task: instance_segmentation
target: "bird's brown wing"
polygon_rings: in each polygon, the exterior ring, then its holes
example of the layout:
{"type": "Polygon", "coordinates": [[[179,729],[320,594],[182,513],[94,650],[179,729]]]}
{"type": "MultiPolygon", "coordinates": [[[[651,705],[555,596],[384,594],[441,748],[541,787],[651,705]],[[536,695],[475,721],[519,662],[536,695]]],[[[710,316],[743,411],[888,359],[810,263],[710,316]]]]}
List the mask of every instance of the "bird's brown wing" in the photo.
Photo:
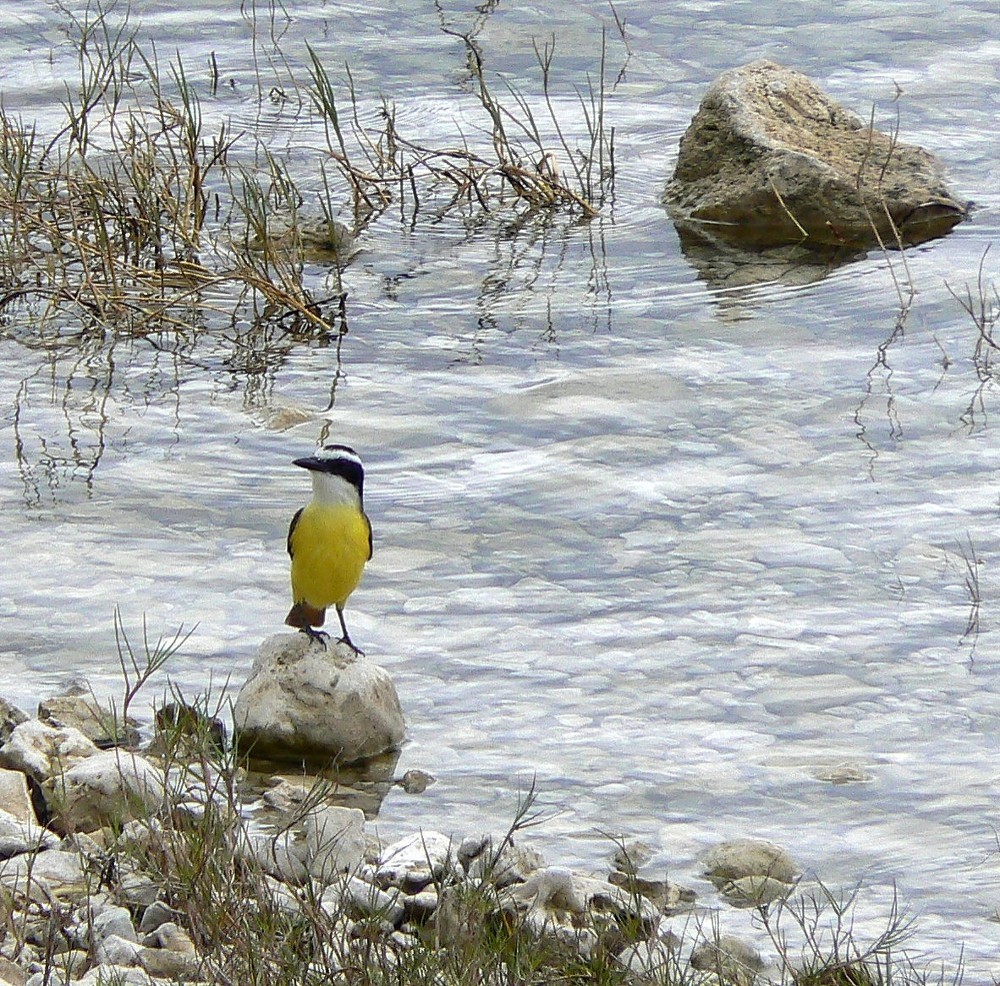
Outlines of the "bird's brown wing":
{"type": "MultiPolygon", "coordinates": [[[[373,537],[372,526],[370,520],[366,514],[363,514],[368,530],[368,561],[373,557],[373,537]]],[[[294,526],[294,519],[293,524],[294,526]]]]}
{"type": "Polygon", "coordinates": [[[292,543],[293,533],[298,523],[304,508],[300,508],[294,515],[291,521],[288,532],[286,545],[289,556],[293,558],[293,550],[292,543]]]}

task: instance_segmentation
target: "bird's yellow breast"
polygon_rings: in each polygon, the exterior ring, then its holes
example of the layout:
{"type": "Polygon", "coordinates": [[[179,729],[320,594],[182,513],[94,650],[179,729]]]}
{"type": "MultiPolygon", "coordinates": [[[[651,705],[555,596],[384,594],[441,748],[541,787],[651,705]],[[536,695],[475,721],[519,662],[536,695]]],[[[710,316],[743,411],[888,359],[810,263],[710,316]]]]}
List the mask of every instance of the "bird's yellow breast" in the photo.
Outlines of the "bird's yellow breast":
{"type": "Polygon", "coordinates": [[[302,510],[290,534],[292,594],[295,602],[305,602],[321,610],[332,605],[343,607],[361,579],[364,566],[370,555],[370,527],[364,514],[355,507],[343,504],[327,505],[312,502],[302,510]]]}

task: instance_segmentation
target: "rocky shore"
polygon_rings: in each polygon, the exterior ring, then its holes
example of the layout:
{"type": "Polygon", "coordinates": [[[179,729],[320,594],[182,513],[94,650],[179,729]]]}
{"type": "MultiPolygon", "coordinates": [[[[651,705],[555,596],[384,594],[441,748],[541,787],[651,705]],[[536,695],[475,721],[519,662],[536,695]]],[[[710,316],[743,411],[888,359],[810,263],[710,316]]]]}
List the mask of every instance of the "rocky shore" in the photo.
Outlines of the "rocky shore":
{"type": "MultiPolygon", "coordinates": [[[[386,845],[372,829],[377,800],[366,809],[344,806],[336,784],[302,772],[298,780],[257,772],[206,710],[175,704],[157,713],[153,738],[139,747],[139,728],[83,693],[42,702],[36,718],[0,702],[0,961],[0,982],[18,986],[119,983],[380,982],[548,982],[554,979],[639,983],[788,981],[789,962],[726,932],[725,915],[749,908],[773,916],[800,888],[800,868],[779,846],[745,838],[717,845],[703,860],[707,899],[648,870],[651,849],[621,838],[603,874],[584,874],[543,859],[530,842],[531,794],[508,825],[472,834],[423,830],[386,845]],[[479,971],[469,979],[458,974],[463,962],[479,971]]],[[[418,793],[433,779],[412,770],[397,782],[418,793]]]]}

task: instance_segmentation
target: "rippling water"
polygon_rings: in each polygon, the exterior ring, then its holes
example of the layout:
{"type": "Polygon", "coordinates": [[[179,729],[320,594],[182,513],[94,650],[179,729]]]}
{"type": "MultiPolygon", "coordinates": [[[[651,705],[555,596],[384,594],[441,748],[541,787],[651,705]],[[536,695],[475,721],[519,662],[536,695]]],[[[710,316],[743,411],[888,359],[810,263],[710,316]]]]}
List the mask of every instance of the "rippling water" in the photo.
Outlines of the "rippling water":
{"type": "MultiPolygon", "coordinates": [[[[144,613],[152,636],[198,624],[170,674],[188,692],[243,678],[259,639],[279,629],[287,604],[285,526],[308,486],[289,462],[325,434],[353,443],[366,457],[376,556],[348,612],[353,637],[395,675],[410,732],[401,762],[439,777],[423,796],[389,795],[379,826],[388,835],[422,826],[467,832],[506,824],[532,776],[552,817],[532,834],[554,862],[597,867],[611,849],[605,832],[639,836],[661,849],[657,864],[714,899],[694,875],[696,854],[722,837],[772,837],[832,887],[864,882],[860,910],[876,926],[893,893],[917,916],[916,952],[955,965],[962,945],[969,982],[996,973],[995,810],[1000,700],[997,673],[998,449],[996,380],[975,372],[976,329],[949,292],[974,283],[983,253],[1000,231],[996,98],[1000,57],[996,3],[858,2],[622,4],[632,55],[607,111],[616,128],[618,179],[616,202],[589,225],[566,221],[406,224],[388,215],[366,232],[346,274],[350,331],[339,347],[289,343],[280,366],[246,367],[225,331],[183,341],[55,338],[39,342],[30,317],[7,317],[0,330],[2,493],[8,559],[0,576],[4,694],[28,708],[69,676],[85,676],[101,694],[117,692],[112,608],[137,636],[144,613]],[[943,157],[957,191],[979,203],[972,221],[906,255],[916,295],[903,331],[895,334],[902,260],[877,255],[829,273],[790,270],[766,283],[708,282],[683,252],[659,199],[681,135],[706,85],[720,70],[763,55],[799,68],[864,116],[874,100],[879,121],[943,157]],[[970,560],[979,578],[980,608],[967,587],[970,560]]],[[[440,28],[474,24],[470,6],[438,15],[430,5],[294,3],[286,20],[190,2],[180,17],[149,0],[132,4],[144,35],[188,60],[211,119],[231,118],[295,159],[322,142],[299,112],[268,100],[273,36],[301,67],[306,38],[329,66],[350,62],[364,113],[375,114],[380,90],[398,103],[398,125],[437,139],[473,115],[460,44],[440,28]],[[214,49],[224,84],[211,96],[205,64],[214,49]]],[[[578,120],[572,84],[595,70],[596,38],[610,11],[598,3],[502,7],[480,17],[487,65],[535,93],[531,38],[556,34],[560,111],[578,120]]],[[[59,10],[40,0],[9,3],[0,82],[6,107],[51,128],[74,61],[59,10]]],[[[996,247],[983,268],[996,284],[996,247]]]]}

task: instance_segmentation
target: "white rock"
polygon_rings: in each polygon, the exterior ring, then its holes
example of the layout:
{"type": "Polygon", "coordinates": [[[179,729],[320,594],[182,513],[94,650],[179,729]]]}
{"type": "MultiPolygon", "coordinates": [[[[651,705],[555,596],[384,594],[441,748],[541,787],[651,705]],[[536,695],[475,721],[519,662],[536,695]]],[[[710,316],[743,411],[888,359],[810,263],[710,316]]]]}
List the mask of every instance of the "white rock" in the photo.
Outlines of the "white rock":
{"type": "Polygon", "coordinates": [[[78,830],[92,831],[106,824],[144,817],[160,808],[164,800],[163,774],[140,755],[120,750],[111,750],[98,753],[83,760],[49,783],[52,795],[49,799],[57,810],[52,825],[59,830],[69,832],[78,830]]]}
{"type": "Polygon", "coordinates": [[[139,962],[144,970],[161,982],[165,979],[169,982],[197,982],[201,971],[201,961],[196,955],[163,948],[140,947],[138,957],[139,962]]]}
{"type": "Polygon", "coordinates": [[[786,899],[793,889],[792,885],[769,877],[759,876],[749,876],[725,883],[720,889],[722,895],[733,907],[744,908],[766,906],[776,901],[786,899]]]}
{"type": "Polygon", "coordinates": [[[46,969],[48,970],[38,972],[30,976],[25,982],[25,986],[66,986],[66,980],[62,973],[56,969],[46,969]]]}
{"type": "Polygon", "coordinates": [[[97,746],[78,730],[72,727],[55,728],[35,719],[31,719],[17,726],[6,743],[0,749],[0,765],[28,774],[36,781],[41,783],[53,775],[82,760],[100,752],[97,746]]]}
{"type": "Polygon", "coordinates": [[[37,820],[28,789],[26,775],[19,770],[11,770],[0,768],[0,809],[21,821],[35,823],[37,820]]]}
{"type": "Polygon", "coordinates": [[[702,943],[692,950],[689,962],[692,968],[701,971],[716,973],[721,980],[733,983],[752,983],[757,981],[758,975],[764,967],[764,963],[760,955],[752,946],[733,936],[720,934],[716,939],[702,943]]]}
{"type": "Polygon", "coordinates": [[[133,942],[138,942],[138,937],[134,928],[130,912],[124,907],[112,905],[106,905],[95,914],[91,921],[91,930],[95,941],[101,941],[111,936],[115,936],[133,942]]]}
{"type": "Polygon", "coordinates": [[[0,859],[7,859],[20,854],[54,847],[60,841],[57,835],[32,821],[22,821],[9,812],[0,809],[0,859]]]}
{"type": "Polygon", "coordinates": [[[376,882],[383,887],[390,886],[402,888],[407,894],[416,893],[434,881],[441,879],[451,867],[454,847],[452,838],[437,831],[423,831],[392,843],[382,851],[376,873],[376,882]]]}
{"type": "Polygon", "coordinates": [[[524,883],[512,886],[508,891],[513,900],[527,903],[536,911],[540,910],[550,917],[561,919],[565,916],[582,914],[585,909],[585,899],[575,885],[573,873],[568,868],[552,866],[532,873],[524,883]]]}
{"type": "Polygon", "coordinates": [[[112,934],[96,943],[94,950],[96,961],[102,965],[131,966],[138,965],[141,946],[134,941],[112,934]]]}
{"type": "Polygon", "coordinates": [[[401,923],[405,912],[398,890],[388,893],[354,875],[326,889],[321,899],[324,909],[333,916],[345,914],[354,919],[377,917],[395,928],[401,923]]]}
{"type": "Polygon", "coordinates": [[[398,747],[404,736],[405,726],[396,690],[387,672],[364,656],[331,639],[326,646],[300,633],[274,635],[263,642],[253,663],[251,675],[238,694],[234,709],[234,722],[240,748],[262,758],[319,760],[336,758],[342,764],[366,759],[398,747]]]}
{"type": "Polygon", "coordinates": [[[74,986],[111,986],[156,986],[157,981],[141,968],[107,964],[109,965],[97,965],[92,968],[83,976],[74,982],[74,986]]]}
{"type": "Polygon", "coordinates": [[[92,878],[83,870],[79,853],[48,850],[43,852],[17,856],[0,863],[0,886],[13,893],[22,894],[33,900],[47,902],[56,894],[64,895],[77,891],[82,892],[86,890],[92,878]]]}
{"type": "MultiPolygon", "coordinates": [[[[164,924],[171,923],[175,924],[183,918],[180,912],[161,900],[156,900],[145,908],[139,926],[138,931],[145,934],[153,933],[164,924]]],[[[148,945],[159,944],[159,942],[143,941],[148,945]]]]}
{"type": "Polygon", "coordinates": [[[464,839],[458,851],[458,857],[470,878],[488,881],[500,888],[523,882],[532,874],[546,866],[543,857],[535,849],[519,844],[512,845],[504,839],[499,853],[495,847],[497,841],[490,834],[464,839]]]}
{"type": "Polygon", "coordinates": [[[191,956],[195,955],[195,947],[189,934],[181,927],[173,921],[167,921],[160,925],[143,939],[142,944],[148,947],[160,949],[191,956]]]}
{"type": "Polygon", "coordinates": [[[25,986],[27,976],[21,967],[6,957],[0,956],[0,983],[5,983],[11,986],[25,986]]]}
{"type": "Polygon", "coordinates": [[[248,841],[249,848],[254,858],[266,874],[288,884],[295,885],[302,885],[309,879],[309,872],[306,862],[305,838],[301,832],[284,831],[273,835],[258,833],[252,834],[248,841]]]}
{"type": "Polygon", "coordinates": [[[311,876],[321,882],[329,882],[335,875],[355,870],[361,864],[365,850],[364,813],[360,809],[335,806],[326,806],[307,815],[304,822],[306,857],[306,865],[311,876]]]}
{"type": "Polygon", "coordinates": [[[114,746],[135,746],[140,739],[136,721],[123,719],[112,706],[101,706],[83,686],[80,691],[48,698],[40,702],[38,708],[38,719],[55,727],[75,727],[102,749],[114,746]]]}

